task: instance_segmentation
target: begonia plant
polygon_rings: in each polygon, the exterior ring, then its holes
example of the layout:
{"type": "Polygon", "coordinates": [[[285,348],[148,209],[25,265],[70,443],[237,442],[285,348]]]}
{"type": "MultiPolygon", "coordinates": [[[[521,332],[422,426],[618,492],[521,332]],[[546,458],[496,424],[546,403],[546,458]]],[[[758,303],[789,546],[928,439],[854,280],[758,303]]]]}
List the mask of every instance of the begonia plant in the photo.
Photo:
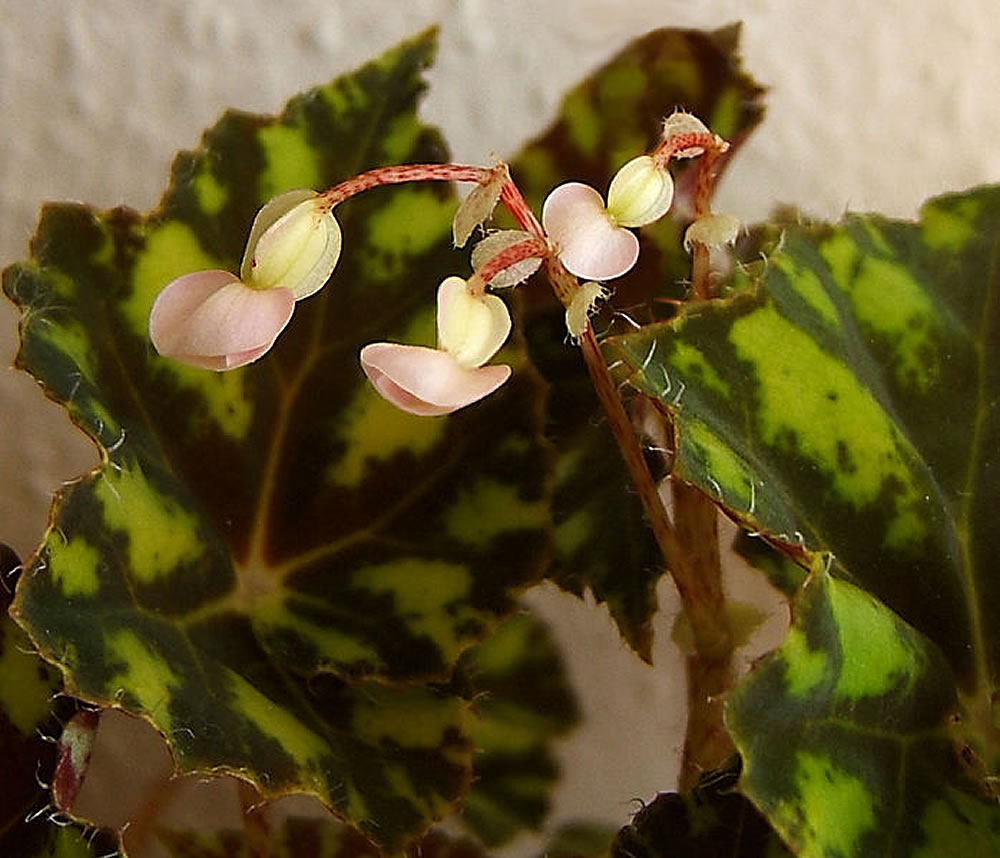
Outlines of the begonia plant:
{"type": "Polygon", "coordinates": [[[64,203],[44,207],[29,258],[4,270],[4,291],[22,310],[18,361],[100,449],[101,466],[58,491],[43,542],[25,562],[2,550],[0,643],[0,856],[480,856],[506,854],[656,858],[671,856],[990,856],[1000,854],[1000,600],[996,599],[1000,531],[1000,292],[997,287],[1000,187],[980,187],[929,200],[915,222],[853,214],[831,224],[784,216],[753,226],[711,208],[719,176],[763,117],[763,89],[741,70],[733,26],[713,33],[661,29],[630,45],[571,93],[552,127],[506,161],[483,166],[450,163],[442,137],[415,114],[436,34],[422,33],[351,74],[295,98],[278,117],[227,113],[194,150],[178,155],[166,194],[150,215],[64,203]],[[614,825],[582,816],[554,827],[546,817],[560,776],[554,748],[581,718],[557,646],[522,597],[544,581],[606,607],[635,657],[652,664],[658,581],[668,575],[683,608],[673,633],[684,654],[687,731],[644,753],[679,756],[679,777],[614,825]],[[125,820],[100,807],[129,797],[99,772],[117,711],[152,724],[170,754],[170,771],[125,820]],[[727,597],[723,563],[739,556],[789,609],[781,643],[750,665],[740,656],[760,617],[727,597]],[[230,799],[196,822],[170,811],[175,795],[211,780],[230,799]]]}

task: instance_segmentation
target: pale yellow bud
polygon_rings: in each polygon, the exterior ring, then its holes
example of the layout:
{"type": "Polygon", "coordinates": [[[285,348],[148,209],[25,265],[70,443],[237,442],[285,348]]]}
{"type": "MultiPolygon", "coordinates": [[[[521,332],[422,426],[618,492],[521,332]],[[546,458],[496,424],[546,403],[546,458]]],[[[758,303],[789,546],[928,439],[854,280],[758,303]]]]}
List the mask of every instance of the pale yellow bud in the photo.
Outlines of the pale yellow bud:
{"type": "Polygon", "coordinates": [[[342,245],[340,228],[332,212],[316,192],[309,190],[293,190],[275,197],[258,212],[251,230],[241,267],[241,280],[252,289],[289,288],[297,301],[313,294],[327,282],[338,260],[342,245]]]}
{"type": "Polygon", "coordinates": [[[683,244],[686,251],[690,252],[695,243],[702,244],[713,250],[726,244],[734,244],[737,238],[742,225],[739,219],[729,214],[710,214],[692,222],[686,231],[683,244]]]}
{"type": "Polygon", "coordinates": [[[666,169],[657,165],[650,155],[641,155],[626,163],[616,174],[609,185],[607,212],[617,226],[626,227],[640,227],[659,219],[669,210],[673,197],[673,180],[666,169]]]}

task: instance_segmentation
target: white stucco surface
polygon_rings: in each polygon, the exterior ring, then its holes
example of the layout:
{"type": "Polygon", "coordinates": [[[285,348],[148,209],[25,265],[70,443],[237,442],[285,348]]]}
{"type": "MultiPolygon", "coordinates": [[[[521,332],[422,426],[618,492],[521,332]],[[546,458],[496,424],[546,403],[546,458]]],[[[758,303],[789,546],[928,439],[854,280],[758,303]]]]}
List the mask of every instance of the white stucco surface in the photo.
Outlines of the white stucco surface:
{"type": "MultiPolygon", "coordinates": [[[[818,216],[835,217],[849,207],[911,217],[926,196],[1000,178],[1000,21],[995,0],[745,0],[568,0],[546,3],[529,0],[293,0],[280,6],[268,0],[0,0],[0,265],[24,258],[42,200],[78,199],[103,207],[124,203],[144,211],[154,205],[164,186],[174,151],[196,145],[201,131],[228,106],[270,113],[296,92],[349,69],[421,28],[440,22],[440,53],[423,116],[442,127],[458,160],[488,162],[492,153],[507,154],[550,121],[564,89],[631,39],[658,25],[715,27],[742,19],[745,66],[770,89],[767,121],[734,163],[720,191],[719,207],[749,220],[763,217],[775,202],[791,202],[818,216]]],[[[636,798],[673,785],[683,692],[672,678],[679,662],[664,638],[657,647],[662,661],[655,674],[626,655],[605,618],[583,604],[546,598],[542,610],[558,616],[576,679],[601,665],[602,674],[583,699],[590,726],[563,748],[571,775],[557,802],[558,818],[586,811],[621,823],[636,798]],[[625,738],[625,754],[615,759],[608,747],[625,738]]],[[[27,555],[43,535],[51,491],[96,463],[96,453],[26,375],[0,371],[0,539],[27,555]]],[[[16,348],[16,312],[0,299],[0,362],[9,366],[16,348]]]]}

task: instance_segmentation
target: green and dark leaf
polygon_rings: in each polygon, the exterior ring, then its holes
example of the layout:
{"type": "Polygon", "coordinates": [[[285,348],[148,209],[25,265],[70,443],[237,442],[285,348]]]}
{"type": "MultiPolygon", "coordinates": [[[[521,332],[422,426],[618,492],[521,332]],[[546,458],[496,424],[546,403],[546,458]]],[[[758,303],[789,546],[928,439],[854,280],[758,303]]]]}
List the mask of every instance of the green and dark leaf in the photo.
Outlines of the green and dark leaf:
{"type": "Polygon", "coordinates": [[[739,788],[758,806],[793,849],[804,858],[938,856],[957,854],[977,858],[1000,854],[1000,807],[987,784],[975,778],[976,749],[963,743],[954,679],[940,649],[866,592],[826,573],[821,557],[795,604],[793,626],[782,646],[770,656],[729,696],[726,721],[745,760],[739,788]]]}
{"type": "MultiPolygon", "coordinates": [[[[20,561],[6,545],[0,544],[0,761],[0,855],[33,858],[64,856],[71,858],[93,858],[113,852],[119,839],[110,832],[85,829],[83,824],[68,824],[73,787],[85,774],[86,762],[78,755],[71,784],[65,780],[59,794],[63,801],[54,798],[59,768],[67,771],[66,754],[68,735],[86,741],[87,730],[81,730],[72,717],[77,703],[60,695],[61,680],[57,671],[36,655],[26,634],[6,615],[20,561]],[[50,819],[57,811],[61,811],[55,825],[50,819]],[[60,719],[70,719],[64,731],[60,719]],[[52,793],[44,787],[51,780],[52,793]]],[[[83,709],[74,716],[86,722],[96,722],[96,714],[83,709]]]]}
{"type": "Polygon", "coordinates": [[[462,820],[488,848],[499,846],[525,830],[539,830],[550,807],[550,794],[560,774],[551,743],[574,726],[578,718],[575,699],[567,683],[561,657],[546,626],[526,613],[508,620],[489,640],[467,653],[461,666],[476,692],[476,705],[480,718],[473,735],[478,751],[474,764],[475,780],[462,810],[462,820]]]}
{"type": "Polygon", "coordinates": [[[293,187],[324,188],[375,165],[438,160],[447,154],[439,135],[416,120],[415,109],[435,41],[426,33],[334,83],[299,96],[275,119],[230,112],[206,134],[201,149],[177,157],[169,191],[152,216],[59,204],[45,208],[29,260],[4,271],[4,291],[22,308],[20,366],[33,374],[100,447],[104,465],[60,495],[52,526],[22,581],[13,610],[44,656],[65,670],[68,688],[81,698],[145,715],[164,733],[182,770],[230,770],[253,778],[267,795],[309,791],[381,843],[396,846],[451,810],[470,780],[474,715],[464,699],[422,683],[447,680],[462,651],[486,637],[545,570],[549,538],[546,454],[537,440],[540,388],[517,343],[500,356],[517,368],[513,380],[488,401],[447,419],[416,418],[396,411],[373,392],[360,370],[356,353],[368,341],[387,339],[433,344],[436,283],[463,264],[449,246],[454,197],[446,186],[379,189],[337,207],[346,247],[328,287],[302,304],[270,354],[250,367],[223,374],[194,370],[157,356],[147,339],[147,317],[158,290],[181,273],[202,268],[236,269],[254,213],[269,197],[293,187]]]}
{"type": "MultiPolygon", "coordinates": [[[[626,363],[630,380],[673,417],[676,429],[676,476],[696,484],[736,520],[808,568],[829,551],[834,578],[861,587],[902,619],[885,634],[886,644],[905,627],[920,640],[921,661],[898,665],[899,690],[890,681],[872,699],[890,751],[913,741],[902,725],[916,720],[937,744],[926,752],[935,764],[910,771],[890,753],[875,756],[861,728],[827,736],[835,761],[819,758],[803,778],[828,779],[827,767],[851,774],[844,791],[864,794],[880,827],[889,818],[912,820],[895,827],[890,851],[872,851],[862,825],[841,850],[816,846],[807,855],[910,854],[939,816],[963,815],[969,794],[983,794],[1000,768],[1000,740],[994,710],[1000,661],[997,559],[1000,555],[996,510],[1000,508],[1000,290],[997,237],[1000,233],[1000,188],[989,187],[930,200],[917,223],[854,215],[835,226],[789,226],[755,286],[728,299],[690,305],[676,320],[609,341],[606,356],[626,363]],[[943,805],[929,801],[928,792],[899,789],[875,795],[880,777],[930,783],[943,805]],[[927,685],[952,702],[929,707],[915,694],[927,685]],[[941,735],[946,725],[955,738],[950,745],[941,735]]],[[[797,695],[776,681],[761,697],[739,697],[730,710],[749,774],[768,768],[746,722],[754,705],[773,711],[801,705],[800,717],[826,717],[826,686],[820,682],[797,695]]],[[[836,621],[859,631],[840,640],[839,664],[858,665],[877,685],[884,680],[872,655],[878,611],[855,605],[836,621]]],[[[800,815],[805,830],[822,829],[823,808],[764,786],[752,787],[755,802],[800,815]]],[[[969,805],[968,811],[990,838],[998,810],[990,803],[969,805]]],[[[767,566],[789,592],[801,584],[806,572],[774,563],[767,566]]],[[[790,731],[774,729],[771,745],[795,750],[790,731]]],[[[787,759],[782,772],[797,770],[787,759]]]]}

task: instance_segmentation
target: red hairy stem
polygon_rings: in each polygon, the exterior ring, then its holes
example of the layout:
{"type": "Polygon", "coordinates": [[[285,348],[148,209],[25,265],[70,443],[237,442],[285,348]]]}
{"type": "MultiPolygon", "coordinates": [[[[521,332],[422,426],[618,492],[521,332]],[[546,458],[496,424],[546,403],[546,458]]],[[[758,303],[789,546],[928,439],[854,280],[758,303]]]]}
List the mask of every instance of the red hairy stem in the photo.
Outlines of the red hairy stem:
{"type": "Polygon", "coordinates": [[[673,134],[666,139],[661,141],[653,152],[652,157],[658,165],[665,167],[675,153],[696,147],[703,149],[702,158],[710,152],[722,153],[728,149],[728,144],[717,135],[712,133],[696,132],[673,134]]]}
{"type": "Polygon", "coordinates": [[[452,164],[428,163],[379,167],[357,175],[323,192],[321,196],[331,207],[351,197],[375,187],[418,181],[454,181],[481,184],[488,183],[494,172],[489,168],[475,166],[452,164]]]}
{"type": "Polygon", "coordinates": [[[590,324],[578,338],[581,350],[597,396],[642,504],[645,515],[669,570],[672,574],[679,591],[698,590],[698,581],[691,579],[682,544],[678,539],[662,501],[655,481],[647,465],[633,428],[607,367],[590,324]]]}
{"type": "MultiPolygon", "coordinates": [[[[699,161],[694,198],[694,212],[695,220],[709,214],[717,176],[716,169],[720,157],[726,149],[718,147],[707,148],[699,161]]],[[[714,296],[711,281],[710,248],[698,240],[693,243],[692,262],[692,297],[703,301],[714,296]]]]}

